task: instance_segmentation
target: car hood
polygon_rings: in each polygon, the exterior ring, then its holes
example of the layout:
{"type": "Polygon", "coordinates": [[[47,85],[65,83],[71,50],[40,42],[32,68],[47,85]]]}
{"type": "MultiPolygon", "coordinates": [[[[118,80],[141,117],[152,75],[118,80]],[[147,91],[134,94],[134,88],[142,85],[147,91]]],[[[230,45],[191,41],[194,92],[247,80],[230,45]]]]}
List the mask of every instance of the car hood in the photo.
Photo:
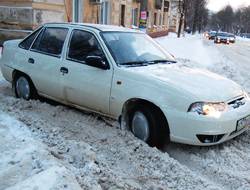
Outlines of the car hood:
{"type": "Polygon", "coordinates": [[[160,64],[162,65],[153,65],[142,67],[133,67],[129,68],[132,69],[138,73],[149,76],[173,86],[176,88],[180,88],[188,92],[196,97],[201,101],[216,102],[223,102],[229,100],[238,96],[242,95],[244,92],[240,85],[226,78],[208,71],[196,68],[181,64],[176,64],[166,65],[160,64]]]}

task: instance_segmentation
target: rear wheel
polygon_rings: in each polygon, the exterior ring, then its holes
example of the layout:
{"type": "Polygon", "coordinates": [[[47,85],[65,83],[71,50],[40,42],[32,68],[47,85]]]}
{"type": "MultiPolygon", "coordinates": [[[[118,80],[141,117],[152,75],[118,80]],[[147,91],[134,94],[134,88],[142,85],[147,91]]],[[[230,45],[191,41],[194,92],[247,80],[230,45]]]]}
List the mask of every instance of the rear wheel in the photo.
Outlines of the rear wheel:
{"type": "Polygon", "coordinates": [[[161,148],[162,146],[168,139],[169,134],[168,133],[168,127],[165,118],[163,118],[162,114],[159,109],[155,108],[154,106],[148,105],[144,105],[140,104],[133,110],[132,115],[130,121],[130,126],[131,130],[134,135],[148,144],[153,147],[161,148]]]}
{"type": "Polygon", "coordinates": [[[27,76],[23,75],[19,75],[15,78],[14,82],[14,86],[15,94],[17,98],[22,98],[26,100],[32,99],[36,99],[37,97],[37,92],[33,84],[29,78],[27,76]]]}

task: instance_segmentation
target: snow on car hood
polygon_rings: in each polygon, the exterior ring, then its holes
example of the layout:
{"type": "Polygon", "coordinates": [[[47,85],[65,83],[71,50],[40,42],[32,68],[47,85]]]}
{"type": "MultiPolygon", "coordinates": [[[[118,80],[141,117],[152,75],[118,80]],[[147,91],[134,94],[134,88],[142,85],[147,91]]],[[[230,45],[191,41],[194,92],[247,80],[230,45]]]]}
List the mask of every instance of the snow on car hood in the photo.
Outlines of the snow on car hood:
{"type": "Polygon", "coordinates": [[[159,80],[163,81],[176,87],[187,91],[197,97],[200,101],[221,102],[226,101],[241,95],[244,93],[242,88],[236,83],[226,78],[208,71],[199,69],[199,68],[190,67],[186,65],[180,64],[171,64],[169,65],[159,64],[157,65],[152,65],[144,67],[130,67],[135,71],[152,77],[159,80]]]}

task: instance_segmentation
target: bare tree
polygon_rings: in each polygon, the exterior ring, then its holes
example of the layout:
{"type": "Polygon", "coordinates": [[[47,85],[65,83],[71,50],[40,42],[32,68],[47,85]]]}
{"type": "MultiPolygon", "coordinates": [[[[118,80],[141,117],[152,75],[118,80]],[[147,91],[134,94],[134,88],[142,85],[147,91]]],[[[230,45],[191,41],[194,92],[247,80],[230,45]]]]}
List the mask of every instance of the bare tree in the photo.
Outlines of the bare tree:
{"type": "Polygon", "coordinates": [[[237,34],[246,33],[250,33],[250,6],[246,7],[242,6],[240,7],[234,12],[232,7],[229,5],[228,5],[223,8],[217,13],[212,15],[210,22],[210,28],[213,30],[220,30],[237,34]]]}
{"type": "Polygon", "coordinates": [[[232,27],[234,14],[233,9],[231,6],[232,5],[227,5],[227,6],[217,13],[217,17],[220,22],[221,30],[228,32],[231,31],[232,27]]]}
{"type": "Polygon", "coordinates": [[[199,10],[198,25],[198,29],[199,33],[201,33],[203,29],[204,29],[207,24],[208,20],[208,9],[206,7],[207,1],[201,1],[199,5],[199,10]]]}
{"type": "Polygon", "coordinates": [[[197,30],[200,32],[202,31],[207,24],[208,18],[208,11],[206,8],[206,6],[208,2],[208,0],[188,0],[186,7],[187,7],[186,19],[186,23],[191,29],[193,35],[197,30]]]}
{"type": "Polygon", "coordinates": [[[242,33],[250,33],[250,6],[246,7],[244,10],[243,8],[242,17],[242,33]]]}

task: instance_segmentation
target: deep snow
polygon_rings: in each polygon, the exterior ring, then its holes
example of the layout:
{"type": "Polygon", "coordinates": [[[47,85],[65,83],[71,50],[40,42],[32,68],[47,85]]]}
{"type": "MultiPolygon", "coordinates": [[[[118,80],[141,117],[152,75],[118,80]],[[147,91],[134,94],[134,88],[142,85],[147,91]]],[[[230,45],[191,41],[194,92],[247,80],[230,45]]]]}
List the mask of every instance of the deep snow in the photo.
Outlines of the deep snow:
{"type": "MultiPolygon", "coordinates": [[[[70,189],[74,190],[81,189],[198,189],[250,189],[249,163],[250,159],[250,152],[249,131],[234,139],[220,145],[209,147],[199,147],[173,143],[168,144],[161,150],[149,147],[143,142],[137,139],[128,131],[122,131],[118,129],[118,123],[105,117],[71,108],[60,104],[37,101],[27,101],[16,99],[9,83],[0,76],[0,189],[14,190],[19,189],[70,189]]],[[[250,88],[248,81],[250,73],[248,67],[240,66],[239,61],[248,63],[249,55],[247,48],[245,55],[236,54],[237,42],[228,46],[223,44],[217,45],[203,37],[187,35],[178,39],[174,33],[168,36],[155,39],[173,55],[176,59],[189,65],[209,70],[218,73],[239,83],[250,93],[250,88]],[[235,53],[233,58],[226,52],[230,51],[235,53]]],[[[250,40],[242,39],[246,43],[250,44],[250,40]]]]}

